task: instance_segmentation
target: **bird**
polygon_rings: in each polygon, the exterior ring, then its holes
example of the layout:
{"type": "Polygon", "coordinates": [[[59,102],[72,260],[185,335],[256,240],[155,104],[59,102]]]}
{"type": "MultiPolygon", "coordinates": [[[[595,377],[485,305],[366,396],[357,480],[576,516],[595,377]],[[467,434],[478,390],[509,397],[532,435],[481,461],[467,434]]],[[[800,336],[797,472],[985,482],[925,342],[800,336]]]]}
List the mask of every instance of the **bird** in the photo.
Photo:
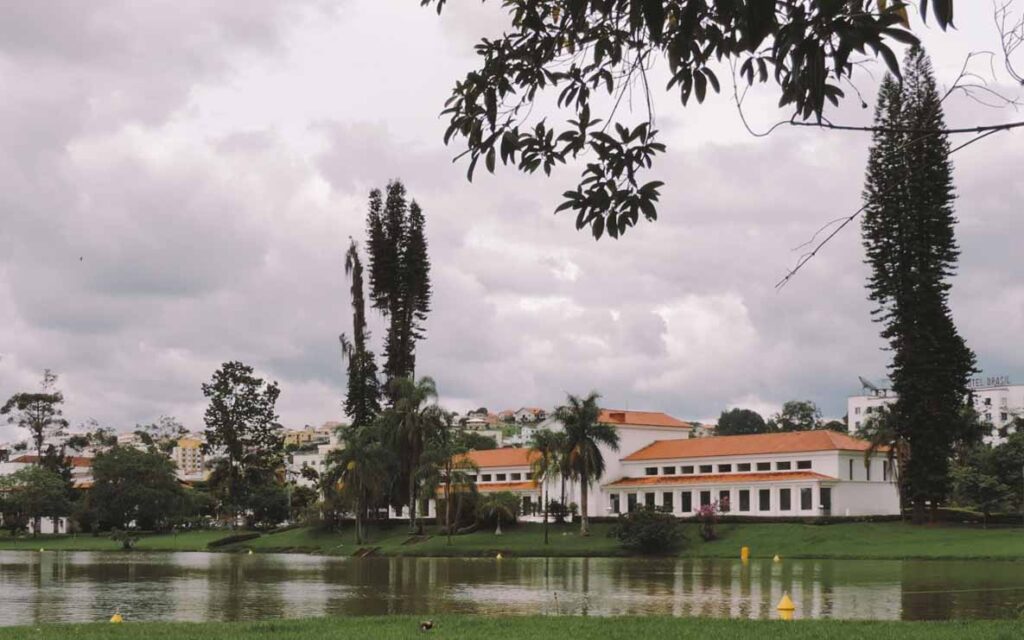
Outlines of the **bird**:
{"type": "Polygon", "coordinates": [[[420,623],[419,627],[422,632],[426,632],[433,629],[434,624],[432,620],[427,620],[420,623]]]}

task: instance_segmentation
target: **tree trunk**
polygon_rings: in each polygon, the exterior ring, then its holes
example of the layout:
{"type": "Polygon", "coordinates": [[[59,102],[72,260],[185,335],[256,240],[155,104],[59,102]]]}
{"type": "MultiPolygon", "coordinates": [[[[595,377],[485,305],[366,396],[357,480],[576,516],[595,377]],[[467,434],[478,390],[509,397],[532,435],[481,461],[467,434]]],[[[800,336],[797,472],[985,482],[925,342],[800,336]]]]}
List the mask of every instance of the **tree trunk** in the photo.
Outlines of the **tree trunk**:
{"type": "Polygon", "coordinates": [[[581,527],[580,531],[582,536],[589,536],[588,499],[588,476],[585,472],[580,475],[580,498],[581,520],[581,527]]]}
{"type": "Polygon", "coordinates": [[[925,506],[923,498],[915,497],[913,500],[912,523],[918,525],[925,523],[925,506]]]}
{"type": "Polygon", "coordinates": [[[451,546],[452,540],[452,529],[453,527],[451,519],[451,500],[450,477],[450,471],[449,473],[449,478],[445,484],[445,524],[447,535],[447,544],[451,546]]]}
{"type": "Polygon", "coordinates": [[[548,505],[549,501],[544,499],[545,497],[542,488],[542,500],[544,500],[543,509],[543,521],[544,539],[544,543],[546,546],[549,542],[548,512],[548,505]]]}
{"type": "Polygon", "coordinates": [[[416,516],[415,475],[412,469],[410,470],[409,487],[409,531],[410,535],[414,535],[416,532],[416,516]]]}

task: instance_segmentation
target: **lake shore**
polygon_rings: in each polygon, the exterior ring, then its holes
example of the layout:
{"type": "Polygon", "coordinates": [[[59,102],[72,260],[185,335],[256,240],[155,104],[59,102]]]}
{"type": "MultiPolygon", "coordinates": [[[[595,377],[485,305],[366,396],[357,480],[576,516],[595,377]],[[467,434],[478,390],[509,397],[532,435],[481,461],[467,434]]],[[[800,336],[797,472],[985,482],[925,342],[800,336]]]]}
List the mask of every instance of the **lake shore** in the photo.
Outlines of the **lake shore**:
{"type": "MultiPolygon", "coordinates": [[[[1024,560],[1024,529],[1018,527],[984,528],[962,525],[916,526],[901,522],[864,523],[860,522],[823,525],[780,523],[734,523],[718,525],[719,539],[707,543],[701,539],[694,524],[685,525],[687,540],[678,557],[715,558],[738,558],[742,546],[749,546],[752,559],[779,557],[798,559],[849,559],[1024,560]]],[[[453,537],[451,543],[433,527],[428,527],[426,540],[411,540],[404,525],[396,524],[387,528],[370,528],[367,542],[357,546],[350,526],[340,532],[324,532],[308,528],[291,529],[212,549],[207,545],[237,532],[222,530],[199,531],[141,536],[135,548],[139,551],[203,551],[273,553],[302,553],[348,557],[362,550],[372,550],[375,555],[394,557],[493,557],[500,554],[505,557],[622,557],[636,555],[622,548],[609,534],[612,524],[594,523],[590,537],[579,536],[577,525],[551,525],[549,544],[544,545],[542,524],[524,524],[506,528],[501,537],[488,530],[453,537]]],[[[105,536],[79,535],[16,537],[0,534],[0,549],[34,551],[119,551],[120,545],[105,536]]]]}
{"type": "Polygon", "coordinates": [[[812,620],[790,622],[658,617],[617,617],[605,618],[564,616],[496,617],[442,615],[438,616],[339,617],[228,623],[134,623],[129,620],[122,624],[99,623],[75,625],[50,625],[0,628],[0,640],[31,637],[40,640],[60,640],[71,637],[77,640],[123,639],[172,640],[240,640],[255,637],[272,637],[278,640],[331,640],[356,637],[380,640],[439,637],[454,639],[520,640],[524,637],[542,638],[569,637],[613,640],[698,638],[702,640],[735,639],[778,640],[844,639],[909,640],[1006,640],[1020,637],[1024,623],[1013,621],[893,622],[812,620]],[[420,623],[427,618],[433,622],[433,628],[426,632],[420,630],[420,623]]]}

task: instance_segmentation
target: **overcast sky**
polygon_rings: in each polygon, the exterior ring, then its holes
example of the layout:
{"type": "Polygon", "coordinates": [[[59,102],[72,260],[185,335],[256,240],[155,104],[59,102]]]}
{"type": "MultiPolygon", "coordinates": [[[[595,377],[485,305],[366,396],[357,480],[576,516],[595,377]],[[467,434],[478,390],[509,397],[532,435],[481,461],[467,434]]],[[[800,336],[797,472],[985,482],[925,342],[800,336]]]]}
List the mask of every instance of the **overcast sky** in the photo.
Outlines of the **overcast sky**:
{"type": "MultiPolygon", "coordinates": [[[[426,341],[419,346],[418,373],[434,376],[448,408],[552,406],[570,392],[601,391],[606,406],[665,411],[684,419],[715,418],[724,407],[747,406],[768,414],[789,398],[812,399],[830,416],[843,416],[846,396],[858,391],[857,376],[883,380],[887,358],[869,314],[858,226],[849,228],[780,293],[773,286],[800,254],[792,251],[825,222],[858,209],[868,141],[864,134],[783,129],[764,139],[746,133],[726,95],[683,110],[675,97],[658,93],[657,123],[670,147],[651,175],[666,182],[660,221],[642,224],[617,241],[574,231],[572,215],[552,216],[560,192],[575,185],[578,166],[546,178],[502,170],[469,183],[440,138],[446,123],[437,116],[454,82],[475,65],[472,44],[503,26],[499,3],[454,2],[442,17],[407,0],[81,2],[7,2],[0,34],[0,398],[36,387],[45,367],[58,372],[73,426],[92,418],[120,430],[170,414],[200,429],[204,402],[200,388],[221,362],[238,358],[281,384],[280,418],[289,428],[340,418],[345,379],[336,336],[352,324],[342,257],[349,235],[362,239],[367,191],[399,176],[426,212],[435,292],[426,341]]],[[[987,375],[1006,374],[1024,383],[1023,133],[1000,133],[955,155],[961,266],[952,297],[955,319],[987,375]]],[[[920,25],[942,83],[952,82],[967,52],[996,44],[988,3],[964,3],[957,33],[938,34],[920,25]]],[[[992,110],[955,95],[946,105],[950,125],[1020,119],[1014,110],[992,110]]],[[[746,109],[754,127],[779,119],[774,90],[752,95],[746,109]]],[[[852,97],[834,117],[844,122],[867,123],[872,113],[852,97]]],[[[870,104],[882,70],[876,66],[856,82],[870,104]]],[[[19,435],[5,425],[0,441],[19,435]]]]}

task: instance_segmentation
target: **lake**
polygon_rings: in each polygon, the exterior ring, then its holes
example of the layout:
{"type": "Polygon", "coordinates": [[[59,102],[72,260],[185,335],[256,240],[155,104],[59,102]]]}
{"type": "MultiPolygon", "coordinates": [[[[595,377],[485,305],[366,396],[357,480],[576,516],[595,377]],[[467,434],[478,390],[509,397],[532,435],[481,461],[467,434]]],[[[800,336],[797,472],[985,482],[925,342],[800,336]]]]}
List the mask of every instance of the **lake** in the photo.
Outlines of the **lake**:
{"type": "Polygon", "coordinates": [[[1024,563],[989,561],[868,561],[834,560],[752,561],[748,564],[730,560],[590,558],[524,559],[382,558],[355,559],[296,555],[242,555],[218,553],[0,552],[0,625],[105,620],[118,609],[129,620],[234,620],[341,615],[473,613],[487,615],[547,614],[596,615],[648,614],[745,618],[775,618],[775,603],[788,591],[797,605],[796,618],[895,619],[1012,618],[1024,600],[1024,563]]]}

